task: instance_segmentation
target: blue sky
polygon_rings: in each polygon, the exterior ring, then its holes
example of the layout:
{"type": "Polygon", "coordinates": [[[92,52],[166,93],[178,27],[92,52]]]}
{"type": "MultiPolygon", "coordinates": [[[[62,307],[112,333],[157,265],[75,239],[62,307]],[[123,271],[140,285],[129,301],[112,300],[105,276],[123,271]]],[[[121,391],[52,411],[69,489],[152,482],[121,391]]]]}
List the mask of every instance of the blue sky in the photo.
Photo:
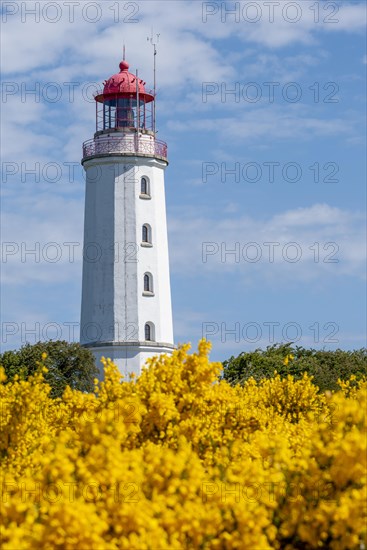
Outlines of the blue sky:
{"type": "Polygon", "coordinates": [[[307,347],[352,349],[365,346],[365,180],[366,5],[364,1],[232,2],[166,1],[104,2],[57,2],[41,3],[4,2],[2,6],[2,323],[1,349],[14,349],[26,341],[57,337],[77,339],[80,310],[84,200],[84,179],[80,163],[82,142],[93,137],[95,118],[93,95],[96,85],[118,71],[124,42],[130,67],[152,86],[152,47],[147,39],[153,29],[158,34],[158,137],[168,142],[170,164],[166,172],[166,186],[175,341],[197,343],[203,334],[213,342],[212,358],[219,361],[239,352],[290,340],[307,347]]]}

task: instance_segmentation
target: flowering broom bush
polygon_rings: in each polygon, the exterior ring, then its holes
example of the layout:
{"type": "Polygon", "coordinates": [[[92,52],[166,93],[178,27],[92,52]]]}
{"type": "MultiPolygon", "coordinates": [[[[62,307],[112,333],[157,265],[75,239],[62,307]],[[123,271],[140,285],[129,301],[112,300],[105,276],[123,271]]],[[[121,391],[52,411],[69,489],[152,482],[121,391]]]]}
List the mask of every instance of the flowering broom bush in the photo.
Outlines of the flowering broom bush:
{"type": "Polygon", "coordinates": [[[89,394],[67,388],[61,398],[50,398],[50,388],[43,379],[42,366],[27,380],[17,379],[0,385],[1,411],[0,453],[2,466],[1,538],[3,550],[41,549],[84,550],[134,549],[138,550],[225,549],[364,549],[366,533],[366,407],[367,384],[363,381],[342,382],[339,392],[320,393],[305,374],[301,380],[278,376],[258,382],[251,378],[242,386],[232,386],[219,378],[221,365],[208,360],[210,344],[201,340],[198,352],[190,355],[188,345],[167,356],[152,359],[137,381],[122,381],[116,367],[109,361],[105,361],[105,381],[95,384],[95,392],[89,394]]]}

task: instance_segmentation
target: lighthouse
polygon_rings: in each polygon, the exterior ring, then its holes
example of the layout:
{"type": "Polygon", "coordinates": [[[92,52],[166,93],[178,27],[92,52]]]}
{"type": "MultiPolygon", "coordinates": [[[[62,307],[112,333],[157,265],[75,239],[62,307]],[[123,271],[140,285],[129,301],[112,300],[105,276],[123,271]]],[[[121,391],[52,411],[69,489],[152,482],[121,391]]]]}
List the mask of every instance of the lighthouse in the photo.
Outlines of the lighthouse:
{"type": "Polygon", "coordinates": [[[114,360],[123,376],[132,373],[138,376],[147,358],[160,353],[171,353],[174,348],[173,337],[164,175],[168,163],[166,143],[156,139],[155,122],[155,92],[146,90],[144,81],[129,71],[129,64],[124,60],[119,63],[119,71],[104,82],[103,91],[95,96],[96,131],[93,138],[84,142],[82,163],[86,175],[81,318],[80,343],[94,353],[97,366],[101,366],[101,356],[114,360]]]}

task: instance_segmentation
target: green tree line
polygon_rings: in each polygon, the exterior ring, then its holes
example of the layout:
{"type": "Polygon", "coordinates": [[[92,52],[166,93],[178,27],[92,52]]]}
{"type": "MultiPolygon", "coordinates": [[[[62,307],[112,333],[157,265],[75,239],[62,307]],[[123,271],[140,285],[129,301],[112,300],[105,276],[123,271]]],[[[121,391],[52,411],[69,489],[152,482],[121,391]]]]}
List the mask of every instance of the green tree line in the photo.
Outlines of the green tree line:
{"type": "Polygon", "coordinates": [[[282,376],[292,375],[298,380],[306,372],[313,377],[313,382],[321,391],[338,389],[338,379],[347,380],[353,375],[358,379],[367,376],[367,348],[350,351],[338,349],[334,351],[308,349],[290,344],[275,344],[264,350],[259,349],[249,352],[244,352],[223,362],[223,378],[231,384],[242,384],[251,377],[257,380],[274,377],[275,371],[282,376]]]}

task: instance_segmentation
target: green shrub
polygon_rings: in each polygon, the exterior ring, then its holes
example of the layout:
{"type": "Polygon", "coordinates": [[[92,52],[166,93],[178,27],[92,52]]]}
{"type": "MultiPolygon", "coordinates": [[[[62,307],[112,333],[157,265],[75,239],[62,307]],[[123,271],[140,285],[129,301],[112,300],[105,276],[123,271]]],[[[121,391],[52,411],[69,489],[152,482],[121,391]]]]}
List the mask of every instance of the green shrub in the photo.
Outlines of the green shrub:
{"type": "Polygon", "coordinates": [[[46,366],[48,371],[45,375],[45,379],[51,387],[51,397],[61,397],[67,385],[74,389],[88,392],[92,392],[94,388],[94,380],[98,373],[95,363],[94,357],[90,350],[84,348],[78,343],[69,343],[65,341],[48,341],[46,342],[39,342],[33,345],[28,343],[16,351],[6,351],[0,355],[0,366],[4,367],[8,381],[12,381],[15,375],[25,380],[37,370],[39,362],[46,366]],[[42,354],[47,354],[46,358],[42,360],[42,354]]]}
{"type": "Polygon", "coordinates": [[[321,391],[338,389],[338,379],[346,380],[353,374],[357,380],[367,375],[367,349],[363,348],[359,350],[347,351],[338,349],[334,351],[307,349],[289,344],[277,344],[269,347],[265,350],[258,349],[252,352],[244,352],[223,362],[223,378],[233,385],[242,384],[248,379],[252,377],[256,380],[273,377],[276,370],[281,376],[292,374],[296,379],[300,379],[305,371],[313,377],[313,383],[318,386],[321,391]],[[285,360],[288,355],[288,365],[285,360]]]}

